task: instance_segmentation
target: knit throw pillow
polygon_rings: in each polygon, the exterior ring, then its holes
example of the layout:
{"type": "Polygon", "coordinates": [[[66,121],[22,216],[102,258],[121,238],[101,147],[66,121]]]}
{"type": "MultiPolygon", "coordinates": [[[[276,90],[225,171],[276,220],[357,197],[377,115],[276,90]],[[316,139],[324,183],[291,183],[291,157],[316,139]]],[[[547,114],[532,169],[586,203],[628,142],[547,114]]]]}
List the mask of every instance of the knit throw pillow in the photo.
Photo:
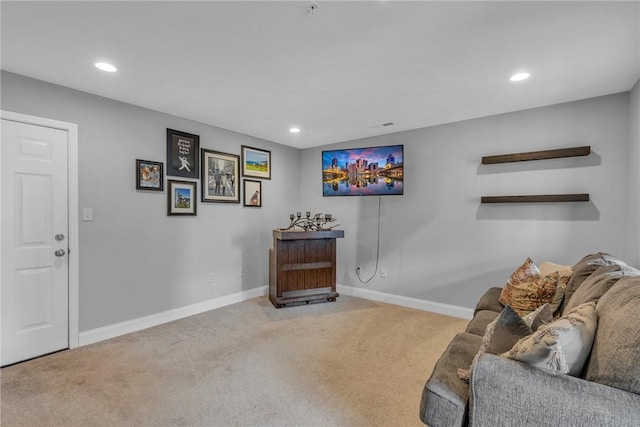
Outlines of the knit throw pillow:
{"type": "Polygon", "coordinates": [[[542,326],[531,335],[520,340],[507,352],[500,354],[500,356],[575,376],[579,375],[591,350],[597,324],[596,302],[588,302],[573,309],[568,314],[553,322],[542,326]]]}

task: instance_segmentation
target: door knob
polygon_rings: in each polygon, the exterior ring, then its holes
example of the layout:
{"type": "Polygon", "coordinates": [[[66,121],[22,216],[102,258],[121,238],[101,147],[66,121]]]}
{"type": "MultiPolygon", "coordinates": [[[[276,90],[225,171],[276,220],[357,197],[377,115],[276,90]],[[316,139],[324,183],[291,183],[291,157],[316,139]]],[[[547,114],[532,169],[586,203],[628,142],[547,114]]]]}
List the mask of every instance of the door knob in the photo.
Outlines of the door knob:
{"type": "Polygon", "coordinates": [[[61,257],[65,255],[65,250],[63,249],[59,249],[54,252],[54,253],[57,257],[61,257]]]}
{"type": "Polygon", "coordinates": [[[65,237],[65,235],[63,234],[56,234],[55,236],[55,240],[58,241],[63,241],[65,237]]]}

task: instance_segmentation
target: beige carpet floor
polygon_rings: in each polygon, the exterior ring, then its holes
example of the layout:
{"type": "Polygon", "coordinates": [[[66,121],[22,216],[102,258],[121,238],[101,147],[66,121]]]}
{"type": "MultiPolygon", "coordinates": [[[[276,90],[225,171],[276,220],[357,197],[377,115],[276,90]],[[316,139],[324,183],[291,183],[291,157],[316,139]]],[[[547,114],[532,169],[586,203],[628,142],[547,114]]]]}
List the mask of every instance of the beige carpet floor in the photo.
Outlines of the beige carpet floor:
{"type": "Polygon", "coordinates": [[[0,422],[3,427],[22,426],[422,426],[417,414],[422,388],[436,361],[454,335],[465,328],[465,320],[342,295],[336,302],[275,309],[265,296],[95,344],[51,355],[2,369],[0,422]]]}

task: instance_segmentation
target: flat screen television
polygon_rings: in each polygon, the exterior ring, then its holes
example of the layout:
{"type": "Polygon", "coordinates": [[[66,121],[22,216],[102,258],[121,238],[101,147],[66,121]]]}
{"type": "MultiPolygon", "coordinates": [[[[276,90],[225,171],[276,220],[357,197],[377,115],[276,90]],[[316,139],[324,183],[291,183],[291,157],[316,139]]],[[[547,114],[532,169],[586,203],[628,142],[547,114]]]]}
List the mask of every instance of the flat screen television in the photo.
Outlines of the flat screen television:
{"type": "Polygon", "coordinates": [[[403,145],[386,146],[329,150],[322,152],[322,169],[323,197],[340,196],[364,196],[403,195],[403,145]]]}

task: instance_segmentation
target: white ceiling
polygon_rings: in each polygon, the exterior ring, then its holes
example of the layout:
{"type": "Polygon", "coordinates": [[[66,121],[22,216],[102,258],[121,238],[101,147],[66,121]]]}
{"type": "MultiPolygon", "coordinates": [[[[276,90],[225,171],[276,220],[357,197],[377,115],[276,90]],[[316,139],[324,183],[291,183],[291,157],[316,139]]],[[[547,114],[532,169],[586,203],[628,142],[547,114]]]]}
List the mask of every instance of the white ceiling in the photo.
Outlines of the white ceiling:
{"type": "Polygon", "coordinates": [[[640,1],[617,2],[526,2],[330,1],[316,0],[320,8],[313,14],[306,9],[309,1],[109,2],[14,2],[1,1],[1,67],[5,70],[299,148],[311,147],[630,90],[640,77],[640,1]],[[94,69],[93,63],[100,60],[111,62],[120,70],[111,75],[94,69]],[[507,77],[519,70],[528,70],[533,76],[525,82],[511,83],[507,77]],[[298,134],[289,134],[288,129],[295,125],[303,130],[298,134]],[[396,124],[387,128],[380,125],[388,121],[396,124]]]}

